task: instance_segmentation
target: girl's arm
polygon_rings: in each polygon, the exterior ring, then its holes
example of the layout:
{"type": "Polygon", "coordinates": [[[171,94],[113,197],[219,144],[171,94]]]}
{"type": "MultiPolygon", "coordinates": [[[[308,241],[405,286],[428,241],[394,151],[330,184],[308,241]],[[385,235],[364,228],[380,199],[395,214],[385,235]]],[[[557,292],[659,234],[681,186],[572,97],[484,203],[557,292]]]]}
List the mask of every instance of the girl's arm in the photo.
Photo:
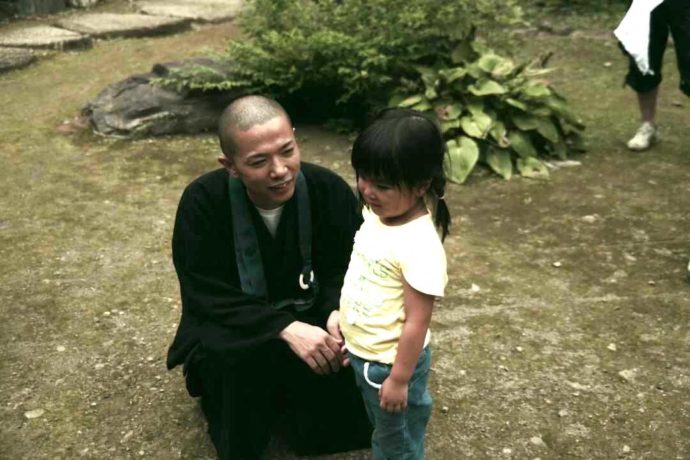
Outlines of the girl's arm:
{"type": "Polygon", "coordinates": [[[396,358],[389,377],[383,383],[379,393],[381,409],[391,412],[400,412],[407,407],[408,384],[423,348],[426,335],[430,322],[435,297],[416,290],[403,279],[403,298],[406,317],[401,336],[399,340],[396,358]]]}

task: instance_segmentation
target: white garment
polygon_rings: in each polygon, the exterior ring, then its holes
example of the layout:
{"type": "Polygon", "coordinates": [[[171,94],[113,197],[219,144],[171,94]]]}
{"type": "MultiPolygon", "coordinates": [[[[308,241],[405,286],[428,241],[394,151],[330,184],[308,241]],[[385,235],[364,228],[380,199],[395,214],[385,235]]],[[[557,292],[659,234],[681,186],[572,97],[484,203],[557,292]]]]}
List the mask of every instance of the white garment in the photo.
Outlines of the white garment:
{"type": "Polygon", "coordinates": [[[648,56],[650,36],[650,20],[652,11],[664,0],[633,0],[632,5],[617,28],[615,29],[614,34],[621,43],[627,52],[632,56],[640,71],[643,75],[655,73],[649,68],[649,56],[648,56]]]}
{"type": "Polygon", "coordinates": [[[274,209],[267,210],[257,207],[256,208],[263,220],[267,228],[273,237],[275,236],[280,219],[284,206],[284,205],[274,209]]]}

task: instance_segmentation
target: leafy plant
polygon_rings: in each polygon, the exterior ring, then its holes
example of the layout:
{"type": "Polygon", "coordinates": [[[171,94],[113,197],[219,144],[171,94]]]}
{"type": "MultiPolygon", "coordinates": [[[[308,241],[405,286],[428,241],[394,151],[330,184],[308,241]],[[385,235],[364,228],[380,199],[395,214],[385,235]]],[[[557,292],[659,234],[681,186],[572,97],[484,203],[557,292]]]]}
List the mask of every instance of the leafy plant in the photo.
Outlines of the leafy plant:
{"type": "Polygon", "coordinates": [[[362,125],[368,114],[393,102],[438,114],[448,143],[449,154],[448,170],[453,181],[463,182],[478,161],[483,161],[504,177],[510,177],[514,167],[524,176],[542,176],[546,170],[537,157],[545,155],[563,158],[576,147],[581,126],[569,109],[564,99],[546,84],[533,78],[540,72],[526,65],[516,66],[509,60],[478,46],[474,32],[476,26],[486,32],[521,21],[521,12],[516,0],[366,0],[255,0],[242,19],[242,27],[247,39],[231,41],[225,53],[215,58],[230,71],[219,71],[220,66],[192,66],[176,70],[158,80],[159,84],[170,85],[178,89],[236,91],[271,95],[285,104],[292,114],[352,121],[354,127],[362,125]]]}
{"type": "Polygon", "coordinates": [[[229,75],[220,74],[213,68],[197,66],[177,70],[157,82],[177,89],[208,90],[243,89],[248,92],[258,92],[293,101],[299,110],[317,110],[331,117],[364,117],[371,110],[385,106],[388,96],[397,85],[399,77],[410,64],[431,64],[448,55],[457,43],[465,39],[475,25],[487,30],[519,21],[522,13],[515,0],[407,0],[403,2],[392,0],[254,0],[241,18],[242,29],[247,39],[230,41],[224,54],[215,57],[232,69],[229,75]]]}
{"type": "Polygon", "coordinates": [[[394,94],[389,104],[435,113],[439,119],[448,149],[447,172],[452,181],[463,183],[476,164],[481,160],[498,174],[508,180],[515,171],[526,177],[548,177],[548,170],[539,157],[566,159],[571,152],[583,150],[581,132],[584,128],[564,99],[546,81],[535,78],[551,71],[534,67],[535,62],[517,65],[510,59],[498,55],[470,41],[462,42],[451,54],[449,63],[435,66],[413,66],[414,72],[394,94]]]}

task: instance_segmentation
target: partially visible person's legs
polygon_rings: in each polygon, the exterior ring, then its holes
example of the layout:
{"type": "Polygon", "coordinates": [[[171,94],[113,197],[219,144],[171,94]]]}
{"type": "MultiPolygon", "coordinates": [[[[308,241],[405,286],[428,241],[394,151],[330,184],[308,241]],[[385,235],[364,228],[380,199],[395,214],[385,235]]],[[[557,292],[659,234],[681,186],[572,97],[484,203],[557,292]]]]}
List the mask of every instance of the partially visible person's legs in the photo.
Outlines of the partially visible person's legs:
{"type": "Polygon", "coordinates": [[[650,91],[637,93],[638,104],[641,116],[641,124],[633,137],[628,141],[627,145],[630,150],[640,151],[649,149],[652,145],[658,141],[658,135],[656,123],[656,108],[659,90],[658,86],[650,91]]]}
{"type": "Polygon", "coordinates": [[[641,116],[641,122],[643,123],[647,122],[656,125],[656,109],[659,90],[659,87],[656,88],[650,91],[642,93],[637,93],[638,103],[641,116]]]}
{"type": "Polygon", "coordinates": [[[649,63],[652,74],[642,74],[637,67],[633,59],[630,59],[629,70],[625,82],[636,92],[640,114],[641,124],[635,134],[627,143],[629,149],[637,151],[649,149],[658,139],[658,132],[656,124],[656,110],[659,88],[662,78],[663,55],[668,41],[669,30],[668,21],[668,11],[666,4],[662,4],[653,11],[651,16],[649,52],[649,63]]]}
{"type": "Polygon", "coordinates": [[[362,392],[368,412],[375,426],[374,432],[372,436],[372,446],[373,460],[424,460],[424,445],[426,429],[431,412],[432,400],[428,390],[428,376],[430,365],[430,349],[426,348],[422,353],[409,383],[408,392],[408,406],[406,410],[400,413],[393,413],[382,410],[379,404],[378,387],[390,374],[391,366],[374,362],[367,362],[356,357],[351,357],[358,385],[362,392]]]}
{"type": "Polygon", "coordinates": [[[667,0],[669,15],[669,24],[674,43],[677,59],[678,68],[680,76],[680,88],[683,93],[690,97],[690,2],[686,0],[667,0]]]}

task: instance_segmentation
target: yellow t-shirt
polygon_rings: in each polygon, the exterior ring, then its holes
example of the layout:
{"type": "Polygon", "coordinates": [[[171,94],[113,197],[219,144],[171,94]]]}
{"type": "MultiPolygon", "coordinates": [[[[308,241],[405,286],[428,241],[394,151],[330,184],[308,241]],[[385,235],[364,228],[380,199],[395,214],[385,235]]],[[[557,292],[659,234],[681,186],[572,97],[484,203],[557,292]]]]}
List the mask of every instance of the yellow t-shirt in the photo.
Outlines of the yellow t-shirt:
{"type": "MultiPolygon", "coordinates": [[[[378,216],[364,207],[364,222],[355,237],[353,250],[341,293],[339,322],[349,351],[362,359],[389,364],[394,362],[405,318],[403,299],[403,280],[422,293],[443,297],[447,276],[445,252],[432,220],[428,213],[402,225],[390,226],[383,224],[378,216]]],[[[424,346],[429,343],[431,333],[427,330],[424,346]]]]}

